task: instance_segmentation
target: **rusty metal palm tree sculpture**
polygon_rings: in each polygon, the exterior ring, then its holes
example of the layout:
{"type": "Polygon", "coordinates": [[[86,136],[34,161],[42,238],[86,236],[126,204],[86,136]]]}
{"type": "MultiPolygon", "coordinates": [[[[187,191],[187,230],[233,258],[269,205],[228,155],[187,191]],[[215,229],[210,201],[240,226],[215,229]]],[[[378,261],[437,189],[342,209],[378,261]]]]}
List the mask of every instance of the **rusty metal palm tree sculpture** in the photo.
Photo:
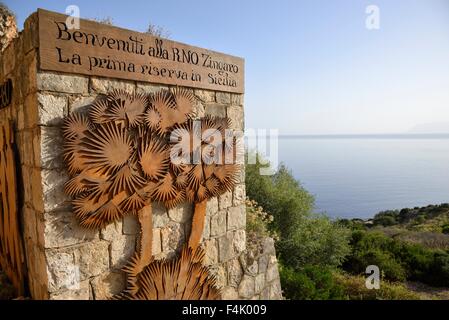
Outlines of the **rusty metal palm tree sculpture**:
{"type": "Polygon", "coordinates": [[[81,225],[87,228],[102,228],[128,214],[137,214],[141,229],[139,250],[125,269],[128,276],[128,288],[121,297],[143,299],[166,298],[193,299],[218,297],[214,278],[209,276],[208,270],[201,263],[205,254],[199,246],[203,228],[207,199],[232,189],[237,172],[237,165],[203,160],[216,159],[216,155],[234,146],[236,141],[226,139],[225,131],[229,126],[229,122],[208,117],[201,120],[201,140],[199,147],[190,145],[191,138],[187,139],[189,146],[189,155],[205,153],[198,163],[175,163],[172,159],[175,141],[183,147],[186,143],[180,134],[188,133],[191,137],[198,132],[191,118],[194,95],[189,91],[177,88],[172,91],[162,90],[152,95],[132,94],[118,90],[95,102],[86,113],[74,113],[65,119],[64,126],[65,149],[64,156],[71,179],[65,184],[65,190],[73,199],[73,210],[81,225]],[[179,259],[172,261],[152,261],[152,201],[162,202],[169,209],[185,201],[196,203],[189,246],[183,249],[179,259]]]}
{"type": "Polygon", "coordinates": [[[184,188],[185,198],[188,202],[195,204],[192,228],[189,240],[189,247],[194,249],[199,246],[204,226],[207,200],[228,191],[232,190],[235,184],[238,172],[238,166],[236,163],[237,154],[236,141],[230,132],[230,121],[227,119],[220,119],[207,116],[199,121],[189,119],[184,123],[176,125],[171,135],[171,143],[182,147],[172,148],[171,155],[182,152],[182,150],[190,150],[186,157],[191,161],[184,161],[189,164],[179,166],[175,183],[180,187],[184,188]]]}

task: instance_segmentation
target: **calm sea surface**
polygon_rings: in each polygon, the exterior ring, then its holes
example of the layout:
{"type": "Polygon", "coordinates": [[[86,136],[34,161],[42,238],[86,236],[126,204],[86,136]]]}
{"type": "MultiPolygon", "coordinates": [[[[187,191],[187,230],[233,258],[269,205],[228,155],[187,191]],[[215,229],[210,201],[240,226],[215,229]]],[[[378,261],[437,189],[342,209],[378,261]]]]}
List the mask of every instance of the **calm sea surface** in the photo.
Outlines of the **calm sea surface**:
{"type": "Polygon", "coordinates": [[[420,206],[449,202],[449,135],[439,136],[379,136],[363,137],[359,136],[333,137],[303,137],[299,136],[281,137],[279,143],[279,159],[289,167],[305,188],[315,195],[317,211],[326,213],[331,217],[354,218],[352,217],[369,218],[381,210],[420,206]]]}

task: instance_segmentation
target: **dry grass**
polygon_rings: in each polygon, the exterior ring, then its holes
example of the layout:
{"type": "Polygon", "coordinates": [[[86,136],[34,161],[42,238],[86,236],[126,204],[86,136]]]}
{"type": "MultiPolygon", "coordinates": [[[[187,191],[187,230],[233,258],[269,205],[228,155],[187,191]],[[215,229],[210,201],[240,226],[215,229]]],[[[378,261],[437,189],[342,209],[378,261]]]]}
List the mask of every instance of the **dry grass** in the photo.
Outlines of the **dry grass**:
{"type": "Polygon", "coordinates": [[[335,279],[337,283],[343,287],[343,289],[349,300],[421,300],[421,296],[409,289],[403,285],[398,283],[393,283],[383,280],[380,282],[380,289],[367,289],[365,285],[365,278],[361,276],[355,276],[344,273],[335,273],[335,279]]]}

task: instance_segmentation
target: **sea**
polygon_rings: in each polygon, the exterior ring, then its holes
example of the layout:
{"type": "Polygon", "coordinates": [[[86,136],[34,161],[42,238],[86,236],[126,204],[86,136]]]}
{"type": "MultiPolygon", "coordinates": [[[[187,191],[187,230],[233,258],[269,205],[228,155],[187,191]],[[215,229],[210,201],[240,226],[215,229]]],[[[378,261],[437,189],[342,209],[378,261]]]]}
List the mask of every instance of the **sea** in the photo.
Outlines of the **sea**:
{"type": "Polygon", "coordinates": [[[280,136],[279,141],[279,160],[289,168],[305,189],[315,196],[316,212],[324,213],[333,218],[358,218],[369,219],[381,211],[449,202],[449,134],[405,134],[403,135],[350,135],[328,136],[280,136]]]}

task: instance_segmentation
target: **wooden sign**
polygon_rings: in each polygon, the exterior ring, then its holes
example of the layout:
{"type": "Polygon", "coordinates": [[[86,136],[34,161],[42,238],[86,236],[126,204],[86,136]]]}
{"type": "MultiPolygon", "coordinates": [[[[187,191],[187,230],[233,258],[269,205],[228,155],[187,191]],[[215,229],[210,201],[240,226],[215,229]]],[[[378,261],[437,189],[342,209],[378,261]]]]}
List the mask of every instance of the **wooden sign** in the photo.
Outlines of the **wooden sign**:
{"type": "Polygon", "coordinates": [[[147,34],[110,26],[87,20],[80,20],[79,29],[71,29],[67,21],[68,16],[39,9],[39,41],[40,69],[52,71],[82,74],[171,85],[175,85],[237,93],[244,93],[244,59],[160,38],[147,34]]]}

